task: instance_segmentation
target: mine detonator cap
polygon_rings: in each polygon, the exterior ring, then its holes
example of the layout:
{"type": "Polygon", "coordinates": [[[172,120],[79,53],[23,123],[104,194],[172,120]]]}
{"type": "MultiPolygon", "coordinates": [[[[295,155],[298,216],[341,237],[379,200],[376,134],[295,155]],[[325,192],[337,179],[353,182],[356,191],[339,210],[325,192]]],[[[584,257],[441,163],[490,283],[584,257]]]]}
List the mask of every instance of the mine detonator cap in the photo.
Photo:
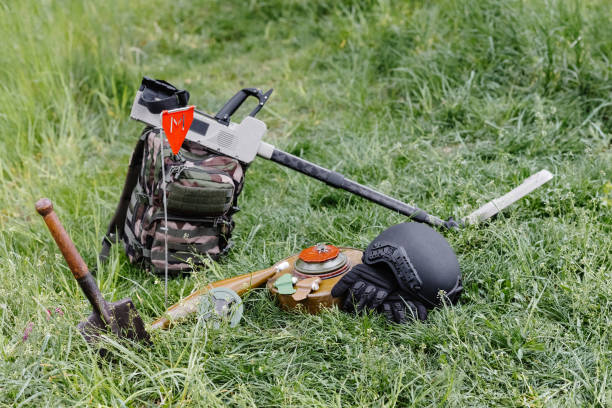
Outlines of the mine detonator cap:
{"type": "Polygon", "coordinates": [[[363,263],[378,268],[383,268],[391,271],[395,276],[401,289],[412,294],[430,308],[441,304],[440,290],[444,291],[448,299],[454,304],[458,299],[462,291],[461,274],[457,256],[444,237],[432,228],[423,224],[414,222],[394,225],[384,231],[371,242],[364,252],[362,259],[363,263]]]}

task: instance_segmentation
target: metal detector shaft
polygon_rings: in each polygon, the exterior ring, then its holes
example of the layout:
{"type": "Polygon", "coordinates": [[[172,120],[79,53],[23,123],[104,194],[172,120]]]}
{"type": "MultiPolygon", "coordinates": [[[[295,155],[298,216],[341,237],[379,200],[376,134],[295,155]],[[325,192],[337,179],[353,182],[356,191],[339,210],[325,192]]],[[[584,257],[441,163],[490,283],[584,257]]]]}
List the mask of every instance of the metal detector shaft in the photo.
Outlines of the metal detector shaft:
{"type": "Polygon", "coordinates": [[[416,221],[439,227],[450,227],[454,226],[452,221],[447,222],[416,207],[412,206],[348,179],[339,173],[325,168],[275,148],[268,160],[270,160],[321,181],[333,187],[345,190],[392,210],[407,216],[416,221]]]}
{"type": "MultiPolygon", "coordinates": [[[[461,226],[465,223],[477,223],[489,218],[504,208],[540,186],[552,178],[550,172],[543,172],[506,195],[487,204],[459,223],[451,218],[445,221],[422,210],[345,178],[343,175],[277,149],[272,145],[261,140],[267,129],[266,124],[254,117],[268,99],[272,90],[264,93],[254,88],[246,88],[237,93],[214,117],[195,109],[192,124],[187,133],[186,139],[196,142],[213,152],[236,159],[245,164],[249,164],[258,156],[272,161],[324,182],[330,186],[348,191],[394,211],[407,216],[413,220],[435,226],[449,229],[461,226]],[[230,123],[230,117],[248,96],[255,96],[259,101],[259,105],[240,123],[230,123]]],[[[171,101],[173,109],[187,104],[184,100],[182,105],[177,104],[184,92],[173,87],[167,93],[168,83],[144,78],[140,88],[136,95],[130,117],[154,127],[161,127],[159,104],[171,101]]],[[[124,208],[129,202],[129,195],[124,202],[124,208]]],[[[110,231],[115,229],[115,225],[111,223],[110,231]]]]}

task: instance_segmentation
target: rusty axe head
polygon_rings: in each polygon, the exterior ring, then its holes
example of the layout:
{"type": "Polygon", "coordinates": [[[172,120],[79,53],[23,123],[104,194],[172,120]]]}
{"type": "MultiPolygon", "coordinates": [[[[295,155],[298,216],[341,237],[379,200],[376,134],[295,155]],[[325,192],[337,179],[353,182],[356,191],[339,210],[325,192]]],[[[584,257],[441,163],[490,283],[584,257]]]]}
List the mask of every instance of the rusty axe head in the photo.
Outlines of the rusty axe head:
{"type": "Polygon", "coordinates": [[[84,321],[77,326],[88,344],[98,341],[100,335],[112,333],[118,337],[139,341],[150,342],[150,338],[144,327],[143,322],[131,299],[127,298],[116,302],[107,302],[103,297],[94,279],[72,241],[63,227],[53,209],[50,199],[44,198],[36,202],[36,210],[43,218],[65,259],[69,266],[71,271],[93,308],[93,313],[84,321]]]}

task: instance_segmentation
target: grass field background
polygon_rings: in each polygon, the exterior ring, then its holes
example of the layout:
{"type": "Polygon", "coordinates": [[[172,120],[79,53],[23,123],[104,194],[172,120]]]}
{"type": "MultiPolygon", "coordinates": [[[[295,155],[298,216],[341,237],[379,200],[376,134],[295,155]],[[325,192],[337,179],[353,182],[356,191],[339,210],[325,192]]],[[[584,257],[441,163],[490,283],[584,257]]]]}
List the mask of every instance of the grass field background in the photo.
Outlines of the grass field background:
{"type": "MultiPolygon", "coordinates": [[[[0,396],[1,406],[316,406],[612,406],[612,141],[612,4],[608,1],[336,1],[310,0],[80,2],[79,1],[0,1],[0,396]],[[87,348],[74,326],[91,312],[33,205],[37,198],[48,196],[86,261],[94,267],[101,238],[119,197],[130,154],[142,127],[127,117],[141,75],[162,78],[190,90],[194,104],[213,113],[235,92],[244,86],[275,87],[274,96],[258,116],[269,125],[268,142],[443,217],[463,215],[512,188],[531,173],[545,167],[557,176],[547,185],[509,209],[490,224],[445,234],[460,259],[466,289],[459,306],[433,311],[428,321],[398,327],[375,315],[353,316],[334,310],[315,316],[282,312],[262,289],[245,297],[245,316],[239,328],[205,329],[194,320],[155,336],[152,348],[111,344],[116,360],[103,360],[87,348]],[[22,336],[30,322],[34,327],[27,341],[22,336]]],[[[267,267],[292,253],[320,241],[361,248],[385,228],[405,218],[259,158],[249,168],[234,237],[235,247],[228,259],[190,277],[170,280],[170,303],[205,283],[267,267]]],[[[163,279],[130,266],[120,248],[114,248],[110,264],[98,267],[97,281],[109,301],[131,296],[147,323],[164,311],[163,279]]]]}

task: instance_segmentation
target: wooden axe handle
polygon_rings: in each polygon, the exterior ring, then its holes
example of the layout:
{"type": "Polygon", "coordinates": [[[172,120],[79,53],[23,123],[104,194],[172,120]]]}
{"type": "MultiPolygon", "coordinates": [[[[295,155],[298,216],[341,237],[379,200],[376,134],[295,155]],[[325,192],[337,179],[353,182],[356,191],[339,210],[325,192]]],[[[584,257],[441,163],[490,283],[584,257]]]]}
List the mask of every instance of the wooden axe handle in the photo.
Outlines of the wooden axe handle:
{"type": "Polygon", "coordinates": [[[47,226],[57,245],[64,257],[75,279],[80,280],[90,273],[88,267],[80,255],[71,239],[63,227],[59,219],[54,211],[52,202],[47,198],[42,198],[36,202],[35,207],[37,211],[43,218],[47,226]]]}

